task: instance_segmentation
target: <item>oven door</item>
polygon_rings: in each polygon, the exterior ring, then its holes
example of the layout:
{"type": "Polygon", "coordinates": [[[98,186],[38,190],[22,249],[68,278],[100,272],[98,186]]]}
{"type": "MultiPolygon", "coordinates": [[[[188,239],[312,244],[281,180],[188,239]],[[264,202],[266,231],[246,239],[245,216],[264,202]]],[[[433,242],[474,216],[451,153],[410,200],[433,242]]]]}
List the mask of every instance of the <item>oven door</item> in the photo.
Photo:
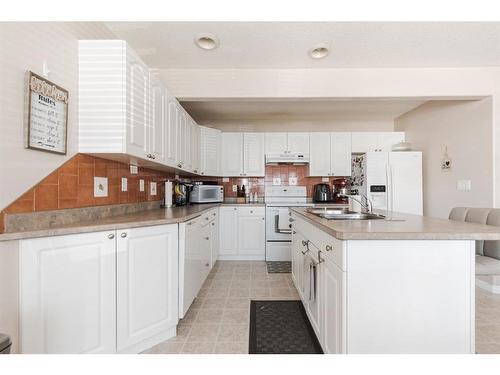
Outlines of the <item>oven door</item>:
{"type": "Polygon", "coordinates": [[[272,242],[291,242],[291,231],[289,219],[289,211],[287,207],[266,207],[266,240],[272,242]]]}

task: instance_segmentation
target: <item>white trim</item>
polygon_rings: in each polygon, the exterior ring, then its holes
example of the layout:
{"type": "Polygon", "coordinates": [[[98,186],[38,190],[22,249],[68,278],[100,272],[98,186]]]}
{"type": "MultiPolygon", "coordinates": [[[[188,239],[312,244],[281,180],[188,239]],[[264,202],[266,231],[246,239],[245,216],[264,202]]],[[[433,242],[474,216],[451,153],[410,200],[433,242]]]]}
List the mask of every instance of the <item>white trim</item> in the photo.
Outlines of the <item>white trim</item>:
{"type": "Polygon", "coordinates": [[[265,254],[255,255],[246,255],[242,254],[240,255],[219,255],[218,259],[216,260],[224,261],[228,260],[249,261],[265,261],[265,254]]]}
{"type": "Polygon", "coordinates": [[[117,352],[121,354],[135,354],[143,352],[164,341],[176,336],[176,331],[177,325],[165,331],[144,340],[136,344],[127,347],[122,350],[117,352]]]}

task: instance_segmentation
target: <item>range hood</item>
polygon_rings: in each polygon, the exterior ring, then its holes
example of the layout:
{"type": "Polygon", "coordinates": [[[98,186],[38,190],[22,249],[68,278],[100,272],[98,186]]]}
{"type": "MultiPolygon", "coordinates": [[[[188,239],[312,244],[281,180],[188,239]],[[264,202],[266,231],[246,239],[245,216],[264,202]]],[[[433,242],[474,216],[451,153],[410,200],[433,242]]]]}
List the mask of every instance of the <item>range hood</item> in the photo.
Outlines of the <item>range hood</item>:
{"type": "Polygon", "coordinates": [[[302,154],[285,153],[281,154],[266,154],[266,159],[265,157],[266,164],[291,164],[300,165],[309,163],[309,154],[302,154]]]}

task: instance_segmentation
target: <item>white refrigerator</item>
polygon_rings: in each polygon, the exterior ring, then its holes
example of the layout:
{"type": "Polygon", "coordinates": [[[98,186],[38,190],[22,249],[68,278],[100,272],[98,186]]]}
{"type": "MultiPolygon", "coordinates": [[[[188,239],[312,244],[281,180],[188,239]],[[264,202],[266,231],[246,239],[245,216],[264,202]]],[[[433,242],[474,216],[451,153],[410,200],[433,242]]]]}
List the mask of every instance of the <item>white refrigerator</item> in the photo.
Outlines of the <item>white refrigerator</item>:
{"type": "Polygon", "coordinates": [[[361,191],[372,201],[374,209],[385,210],[389,212],[414,214],[419,215],[423,215],[422,171],[422,153],[417,151],[408,151],[404,152],[370,152],[366,153],[363,163],[364,181],[361,191]]]}

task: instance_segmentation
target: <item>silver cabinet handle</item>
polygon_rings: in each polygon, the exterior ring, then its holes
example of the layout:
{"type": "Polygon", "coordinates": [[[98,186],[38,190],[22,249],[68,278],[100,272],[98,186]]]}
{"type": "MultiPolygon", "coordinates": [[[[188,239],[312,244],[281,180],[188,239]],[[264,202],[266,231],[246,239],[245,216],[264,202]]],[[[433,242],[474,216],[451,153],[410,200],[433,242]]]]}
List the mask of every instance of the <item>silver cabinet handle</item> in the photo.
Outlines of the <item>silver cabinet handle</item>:
{"type": "Polygon", "coordinates": [[[205,237],[205,240],[209,240],[210,238],[209,237],[205,237]]]}
{"type": "Polygon", "coordinates": [[[251,215],[253,212],[253,210],[250,210],[251,215]]]}
{"type": "Polygon", "coordinates": [[[289,218],[289,222],[294,222],[295,220],[293,218],[289,218]]]}
{"type": "Polygon", "coordinates": [[[333,249],[331,245],[326,245],[325,247],[326,251],[331,251],[333,249]]]}
{"type": "Polygon", "coordinates": [[[108,234],[108,239],[114,239],[115,237],[116,236],[112,233],[110,234],[108,234]]]}
{"type": "Polygon", "coordinates": [[[296,231],[293,231],[292,234],[296,234],[296,231]]]}
{"type": "Polygon", "coordinates": [[[182,164],[178,164],[177,166],[178,168],[182,168],[182,164]]]}
{"type": "Polygon", "coordinates": [[[324,262],[325,261],[321,256],[321,252],[322,251],[318,250],[318,264],[320,264],[324,262]]]}
{"type": "Polygon", "coordinates": [[[123,238],[127,237],[127,233],[123,232],[122,234],[121,232],[121,237],[123,238]]]}

